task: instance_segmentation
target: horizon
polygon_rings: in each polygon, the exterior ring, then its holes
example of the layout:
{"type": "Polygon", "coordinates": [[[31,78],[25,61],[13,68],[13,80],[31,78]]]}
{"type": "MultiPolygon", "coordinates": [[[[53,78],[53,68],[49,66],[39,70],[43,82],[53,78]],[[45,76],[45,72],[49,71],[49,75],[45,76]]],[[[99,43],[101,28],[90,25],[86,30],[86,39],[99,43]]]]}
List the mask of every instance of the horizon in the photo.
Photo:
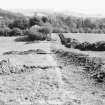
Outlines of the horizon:
{"type": "Polygon", "coordinates": [[[11,11],[15,10],[19,10],[21,13],[21,10],[45,10],[49,11],[62,12],[70,12],[78,14],[91,15],[98,15],[100,18],[101,14],[103,16],[105,16],[105,5],[104,7],[105,1],[103,0],[77,0],[79,1],[75,0],[61,0],[63,1],[59,0],[42,0],[44,1],[40,0],[36,1],[36,0],[10,0],[6,1],[8,0],[3,0],[2,2],[1,0],[0,7],[0,8],[11,11]]]}
{"type": "Polygon", "coordinates": [[[104,18],[105,16],[105,15],[104,15],[100,13],[101,14],[95,13],[97,14],[93,13],[95,14],[87,13],[89,14],[80,12],[68,11],[57,11],[45,9],[34,9],[30,8],[28,9],[6,9],[4,10],[10,11],[16,13],[22,13],[23,15],[30,16],[34,15],[35,12],[37,12],[41,13],[39,12],[44,13],[51,13],[51,14],[55,13],[59,13],[73,16],[80,17],[98,17],[96,18],[100,17],[98,18],[104,18]]]}

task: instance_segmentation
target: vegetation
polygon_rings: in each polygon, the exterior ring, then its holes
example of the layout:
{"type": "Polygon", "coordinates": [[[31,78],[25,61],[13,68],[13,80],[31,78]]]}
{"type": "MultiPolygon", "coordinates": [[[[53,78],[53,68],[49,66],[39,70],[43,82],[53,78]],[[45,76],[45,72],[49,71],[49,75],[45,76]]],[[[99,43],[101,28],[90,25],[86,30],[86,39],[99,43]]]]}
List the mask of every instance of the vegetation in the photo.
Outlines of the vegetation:
{"type": "Polygon", "coordinates": [[[22,30],[18,28],[14,28],[10,31],[9,36],[22,36],[23,34],[22,30]]]}
{"type": "Polygon", "coordinates": [[[11,21],[19,19],[24,19],[27,18],[23,15],[19,13],[14,13],[6,10],[0,9],[0,20],[3,16],[4,21],[11,21]]]}
{"type": "Polygon", "coordinates": [[[103,18],[99,19],[95,18],[80,18],[69,16],[60,15],[56,15],[56,17],[55,15],[53,19],[52,16],[49,16],[48,19],[49,23],[55,28],[55,27],[59,29],[60,29],[59,31],[62,29],[66,32],[75,33],[105,33],[105,19],[103,18]]]}
{"type": "MultiPolygon", "coordinates": [[[[29,18],[19,14],[14,14],[13,16],[13,13],[8,12],[4,12],[0,11],[1,16],[3,16],[3,18],[0,18],[0,30],[3,30],[3,28],[7,27],[11,29],[12,30],[14,28],[19,28],[22,32],[23,30],[23,34],[26,30],[31,30],[29,29],[36,25],[42,27],[46,25],[49,26],[51,26],[53,34],[54,33],[61,33],[59,32],[65,33],[69,33],[67,32],[72,33],[105,33],[105,19],[103,18],[99,19],[95,18],[80,18],[76,17],[68,16],[61,14],[62,15],[57,14],[53,14],[53,17],[52,15],[44,16],[40,16],[36,15],[32,17],[29,18]]],[[[9,34],[6,34],[7,37],[8,35],[9,37],[9,34]]],[[[0,34],[4,36],[6,36],[4,35],[4,34],[0,34]]]]}
{"type": "Polygon", "coordinates": [[[59,34],[60,40],[61,38],[61,43],[67,47],[69,48],[73,48],[78,49],[84,51],[105,51],[105,42],[103,41],[96,42],[94,43],[84,42],[82,43],[75,39],[69,38],[65,38],[63,34],[59,34]]]}
{"type": "Polygon", "coordinates": [[[0,28],[0,36],[9,36],[11,31],[11,29],[7,27],[3,28],[0,28]]]}
{"type": "Polygon", "coordinates": [[[29,33],[27,34],[29,39],[32,40],[47,40],[47,37],[48,39],[51,33],[51,29],[50,28],[45,26],[41,27],[35,27],[37,26],[30,28],[31,29],[27,32],[29,33]]]}
{"type": "Polygon", "coordinates": [[[60,64],[65,66],[68,65],[73,65],[78,66],[83,68],[84,73],[88,74],[88,78],[90,75],[90,79],[91,78],[98,82],[98,83],[102,83],[105,82],[105,72],[104,70],[102,58],[94,57],[90,57],[87,55],[73,52],[65,51],[61,49],[57,50],[59,49],[55,49],[51,51],[55,54],[56,54],[56,58],[59,59],[62,64],[60,64]]]}
{"type": "Polygon", "coordinates": [[[28,28],[29,26],[28,20],[24,19],[19,19],[21,20],[16,20],[12,22],[7,26],[12,29],[13,28],[19,28],[23,30],[28,28]]]}

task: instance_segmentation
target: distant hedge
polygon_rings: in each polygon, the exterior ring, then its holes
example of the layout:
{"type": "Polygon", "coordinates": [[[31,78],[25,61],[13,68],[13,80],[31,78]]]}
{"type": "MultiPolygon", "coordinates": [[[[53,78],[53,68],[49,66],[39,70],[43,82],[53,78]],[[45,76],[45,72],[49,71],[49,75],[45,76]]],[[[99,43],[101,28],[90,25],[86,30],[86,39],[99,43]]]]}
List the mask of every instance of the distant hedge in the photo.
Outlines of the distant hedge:
{"type": "Polygon", "coordinates": [[[64,45],[69,48],[73,48],[78,49],[82,51],[105,51],[105,42],[103,41],[96,42],[94,43],[84,42],[82,43],[75,39],[69,38],[65,38],[63,34],[59,34],[60,40],[61,38],[61,43],[64,45]]]}
{"type": "Polygon", "coordinates": [[[76,47],[74,48],[79,49],[83,51],[105,51],[105,42],[101,41],[99,42],[92,43],[86,42],[82,43],[76,46],[76,47]]]}

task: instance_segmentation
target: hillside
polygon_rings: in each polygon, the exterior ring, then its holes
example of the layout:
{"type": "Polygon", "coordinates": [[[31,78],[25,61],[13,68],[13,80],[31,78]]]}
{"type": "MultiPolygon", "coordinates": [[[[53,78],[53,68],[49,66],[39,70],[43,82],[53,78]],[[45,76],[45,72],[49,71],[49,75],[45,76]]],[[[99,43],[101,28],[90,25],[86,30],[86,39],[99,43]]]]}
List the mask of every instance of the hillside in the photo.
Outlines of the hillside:
{"type": "Polygon", "coordinates": [[[24,15],[20,13],[16,13],[12,12],[6,10],[0,9],[0,17],[1,17],[5,19],[13,20],[18,19],[25,18],[25,16],[24,15]]]}

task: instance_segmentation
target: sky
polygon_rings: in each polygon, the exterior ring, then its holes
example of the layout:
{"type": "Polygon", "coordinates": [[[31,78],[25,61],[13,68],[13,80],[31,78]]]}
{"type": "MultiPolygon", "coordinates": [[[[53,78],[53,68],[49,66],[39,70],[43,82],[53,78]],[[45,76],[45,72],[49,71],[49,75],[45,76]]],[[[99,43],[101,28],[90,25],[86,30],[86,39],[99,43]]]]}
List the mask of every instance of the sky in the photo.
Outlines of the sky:
{"type": "Polygon", "coordinates": [[[61,11],[59,12],[66,11],[75,12],[77,13],[92,14],[104,15],[105,17],[105,0],[0,0],[0,8],[9,10],[12,9],[36,9],[34,10],[39,9],[43,10],[42,9],[46,10],[61,11]]]}

